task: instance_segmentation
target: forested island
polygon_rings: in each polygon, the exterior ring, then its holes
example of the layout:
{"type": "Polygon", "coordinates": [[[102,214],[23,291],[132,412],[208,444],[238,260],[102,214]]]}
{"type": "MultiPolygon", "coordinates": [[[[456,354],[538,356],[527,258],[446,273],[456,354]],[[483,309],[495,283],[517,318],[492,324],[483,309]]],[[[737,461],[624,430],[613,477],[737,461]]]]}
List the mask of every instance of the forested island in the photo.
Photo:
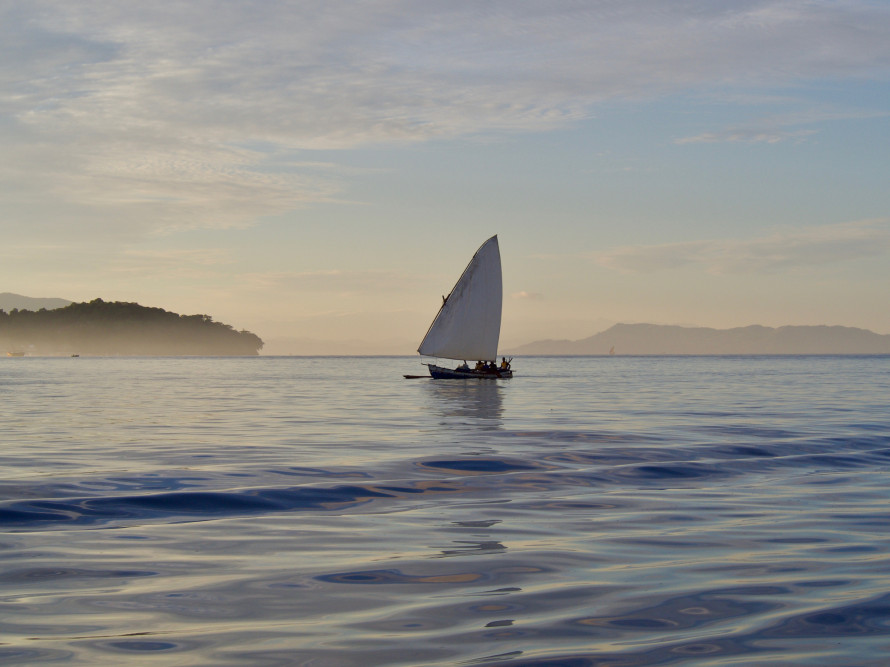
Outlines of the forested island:
{"type": "Polygon", "coordinates": [[[65,307],[53,309],[0,311],[0,346],[9,354],[49,355],[156,356],[198,355],[255,356],[263,346],[263,341],[250,331],[238,331],[229,325],[214,321],[209,315],[181,315],[158,308],[125,302],[105,302],[100,298],[89,302],[73,303],[65,307]]]}

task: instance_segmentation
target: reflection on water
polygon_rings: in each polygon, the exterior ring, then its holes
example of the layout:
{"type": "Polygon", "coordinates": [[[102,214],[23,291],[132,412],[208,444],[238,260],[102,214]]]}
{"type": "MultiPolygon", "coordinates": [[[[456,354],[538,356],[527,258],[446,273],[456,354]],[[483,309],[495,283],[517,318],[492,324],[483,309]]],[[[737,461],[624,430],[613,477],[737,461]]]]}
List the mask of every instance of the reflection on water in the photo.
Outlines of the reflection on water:
{"type": "Polygon", "coordinates": [[[0,664],[227,665],[674,665],[884,665],[890,638],[890,540],[886,470],[890,457],[890,357],[860,359],[527,359],[524,376],[505,382],[403,380],[395,359],[131,359],[25,360],[0,366],[0,664]]]}
{"type": "Polygon", "coordinates": [[[425,403],[430,412],[439,416],[450,426],[452,422],[487,430],[503,428],[503,395],[504,389],[498,381],[490,380],[430,380],[421,383],[427,399],[425,403]]]}

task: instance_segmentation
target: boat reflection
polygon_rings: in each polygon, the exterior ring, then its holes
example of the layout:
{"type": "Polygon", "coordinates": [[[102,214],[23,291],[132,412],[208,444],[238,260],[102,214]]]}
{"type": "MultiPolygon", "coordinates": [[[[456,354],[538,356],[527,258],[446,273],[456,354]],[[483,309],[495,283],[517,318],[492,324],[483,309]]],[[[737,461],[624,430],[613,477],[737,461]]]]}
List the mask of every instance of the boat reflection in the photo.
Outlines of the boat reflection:
{"type": "Polygon", "coordinates": [[[428,400],[430,412],[439,414],[443,419],[465,421],[469,424],[490,429],[503,427],[503,388],[498,382],[490,380],[432,380],[423,384],[428,400]]]}

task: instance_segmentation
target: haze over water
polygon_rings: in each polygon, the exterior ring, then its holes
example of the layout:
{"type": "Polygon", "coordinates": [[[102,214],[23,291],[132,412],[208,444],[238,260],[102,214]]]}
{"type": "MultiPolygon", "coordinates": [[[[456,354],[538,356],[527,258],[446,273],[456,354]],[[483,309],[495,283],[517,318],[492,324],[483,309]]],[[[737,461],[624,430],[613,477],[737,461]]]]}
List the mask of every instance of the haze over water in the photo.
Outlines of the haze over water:
{"type": "Polygon", "coordinates": [[[648,357],[516,358],[514,380],[503,382],[404,380],[402,374],[423,371],[415,358],[21,358],[0,360],[0,660],[3,664],[228,665],[791,665],[884,665],[890,648],[890,527],[886,473],[890,457],[890,356],[870,357],[648,357]]]}

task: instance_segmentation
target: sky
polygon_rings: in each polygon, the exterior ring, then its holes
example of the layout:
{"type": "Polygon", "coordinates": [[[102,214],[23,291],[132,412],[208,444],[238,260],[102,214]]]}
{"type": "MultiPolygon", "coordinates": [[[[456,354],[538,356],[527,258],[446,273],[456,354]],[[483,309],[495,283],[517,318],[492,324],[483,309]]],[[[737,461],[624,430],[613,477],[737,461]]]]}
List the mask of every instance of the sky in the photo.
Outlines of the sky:
{"type": "Polygon", "coordinates": [[[890,3],[885,0],[693,0],[477,1],[227,1],[151,2],[0,0],[0,290],[36,297],[132,301],[185,314],[201,313],[263,337],[267,353],[413,353],[439,306],[479,244],[498,233],[504,273],[503,349],[546,338],[581,339],[621,321],[718,327],[842,324],[890,334],[890,3]]]}

